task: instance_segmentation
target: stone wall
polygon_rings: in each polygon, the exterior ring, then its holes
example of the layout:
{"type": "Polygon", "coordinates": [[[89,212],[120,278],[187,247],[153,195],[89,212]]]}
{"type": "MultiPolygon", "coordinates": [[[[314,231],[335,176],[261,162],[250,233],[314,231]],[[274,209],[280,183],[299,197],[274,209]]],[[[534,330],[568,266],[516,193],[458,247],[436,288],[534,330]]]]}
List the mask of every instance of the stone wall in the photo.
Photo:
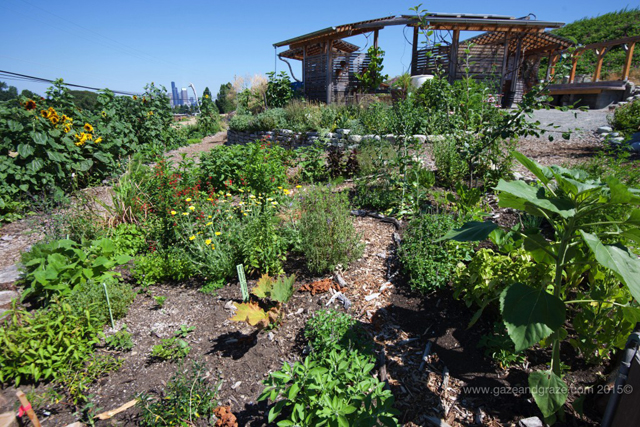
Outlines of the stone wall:
{"type": "MultiPolygon", "coordinates": [[[[297,147],[311,145],[318,141],[322,141],[330,145],[357,146],[362,140],[371,139],[380,140],[381,136],[377,135],[359,135],[351,134],[351,129],[341,129],[321,135],[317,132],[298,133],[284,129],[269,131],[243,132],[231,130],[227,132],[227,145],[240,144],[245,144],[263,139],[278,143],[286,147],[296,148],[297,147]]],[[[432,142],[443,139],[443,136],[433,135],[412,135],[416,139],[421,143],[432,142]]],[[[392,142],[396,141],[397,135],[388,134],[381,137],[392,142]]]]}

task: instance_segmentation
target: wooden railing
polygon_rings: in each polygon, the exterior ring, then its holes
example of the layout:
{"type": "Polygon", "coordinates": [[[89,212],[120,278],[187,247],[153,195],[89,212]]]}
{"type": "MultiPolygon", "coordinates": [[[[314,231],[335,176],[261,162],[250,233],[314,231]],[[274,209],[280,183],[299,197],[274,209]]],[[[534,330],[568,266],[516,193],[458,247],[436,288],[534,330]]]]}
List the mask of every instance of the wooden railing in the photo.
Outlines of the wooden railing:
{"type": "MultiPolygon", "coordinates": [[[[571,59],[572,65],[568,83],[570,84],[574,83],[576,74],[578,59],[586,51],[594,50],[597,58],[596,67],[592,79],[593,82],[599,82],[600,78],[604,56],[612,48],[616,46],[623,45],[626,52],[625,60],[623,65],[622,78],[623,81],[628,80],[631,67],[631,63],[636,43],[640,41],[640,36],[630,37],[586,45],[577,48],[573,51],[571,59]]],[[[565,50],[552,55],[550,63],[550,70],[549,75],[553,76],[555,72],[555,67],[562,54],[568,52],[565,50]]]]}

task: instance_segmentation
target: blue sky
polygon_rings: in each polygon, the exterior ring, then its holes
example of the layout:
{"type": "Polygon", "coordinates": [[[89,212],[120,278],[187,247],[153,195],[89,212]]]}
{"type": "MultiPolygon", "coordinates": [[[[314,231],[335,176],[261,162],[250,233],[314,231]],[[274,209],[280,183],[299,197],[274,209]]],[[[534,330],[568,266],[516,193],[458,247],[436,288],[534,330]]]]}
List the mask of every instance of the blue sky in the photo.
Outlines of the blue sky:
{"type": "MultiPolygon", "coordinates": [[[[232,80],[236,77],[287,69],[285,63],[275,60],[273,43],[334,25],[393,15],[407,14],[417,1],[391,0],[349,1],[345,0],[301,1],[163,1],[80,1],[4,0],[0,5],[3,17],[0,36],[4,42],[0,54],[0,70],[53,79],[60,77],[71,83],[140,93],[145,84],[152,81],[170,88],[171,80],[181,88],[193,83],[200,93],[207,85],[215,95],[221,84],[232,80]]],[[[637,0],[540,0],[536,1],[450,0],[446,2],[423,2],[422,7],[432,12],[483,13],[521,17],[533,12],[540,20],[568,22],[588,16],[597,16],[608,12],[638,5],[637,0]]],[[[404,40],[403,27],[389,27],[380,32],[379,46],[385,51],[385,72],[392,76],[403,73],[409,65],[412,47],[404,40]]],[[[20,90],[29,89],[42,94],[48,85],[6,80],[20,90]]],[[[363,35],[346,40],[363,47],[368,42],[363,35]]],[[[411,41],[411,32],[406,30],[406,37],[411,41]]],[[[462,32],[462,37],[474,35],[462,32]]],[[[299,74],[299,64],[293,72],[299,74]]]]}

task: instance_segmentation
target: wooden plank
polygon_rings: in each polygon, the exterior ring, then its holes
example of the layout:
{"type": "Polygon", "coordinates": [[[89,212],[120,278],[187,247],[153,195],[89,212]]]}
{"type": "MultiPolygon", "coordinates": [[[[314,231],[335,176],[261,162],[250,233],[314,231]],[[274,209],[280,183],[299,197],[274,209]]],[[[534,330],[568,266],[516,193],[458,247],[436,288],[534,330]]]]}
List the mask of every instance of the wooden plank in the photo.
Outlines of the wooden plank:
{"type": "Polygon", "coordinates": [[[500,86],[499,87],[500,94],[504,95],[503,91],[504,89],[504,84],[506,76],[507,63],[508,59],[509,38],[509,34],[505,33],[504,39],[503,54],[503,58],[501,70],[500,86]]]}
{"type": "Polygon", "coordinates": [[[572,66],[571,71],[569,77],[568,83],[574,83],[577,67],[577,63],[579,56],[580,55],[574,54],[572,57],[572,66]]]}
{"type": "Polygon", "coordinates": [[[374,32],[374,40],[373,44],[374,48],[378,48],[378,42],[379,30],[376,29],[374,32]]]}
{"type": "Polygon", "coordinates": [[[331,64],[332,58],[332,54],[331,49],[333,40],[329,40],[326,44],[327,48],[327,54],[326,52],[327,57],[326,74],[326,103],[329,104],[331,103],[331,84],[333,76],[332,70],[333,68],[331,64]]]}
{"type": "Polygon", "coordinates": [[[549,94],[552,95],[578,94],[599,94],[603,92],[603,89],[593,89],[579,88],[575,88],[573,89],[555,89],[549,90],[549,94]]]}
{"type": "Polygon", "coordinates": [[[511,85],[510,92],[516,92],[518,77],[518,73],[520,66],[521,57],[522,51],[522,36],[518,36],[516,49],[514,61],[513,71],[511,77],[511,85]]]}
{"type": "Polygon", "coordinates": [[[632,41],[628,46],[627,52],[623,69],[622,78],[622,80],[627,81],[629,77],[634,49],[636,43],[632,41]]]}

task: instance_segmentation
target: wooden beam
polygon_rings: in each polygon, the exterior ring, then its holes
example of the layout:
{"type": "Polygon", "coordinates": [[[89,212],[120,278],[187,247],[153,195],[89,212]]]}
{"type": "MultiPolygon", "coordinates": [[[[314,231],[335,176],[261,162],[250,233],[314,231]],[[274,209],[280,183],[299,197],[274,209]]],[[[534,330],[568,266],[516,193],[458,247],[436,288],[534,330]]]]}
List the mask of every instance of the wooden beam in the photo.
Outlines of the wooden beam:
{"type": "Polygon", "coordinates": [[[598,94],[602,93],[603,89],[584,89],[579,88],[575,89],[551,89],[549,92],[550,95],[557,95],[578,94],[598,94]]]}
{"type": "Polygon", "coordinates": [[[623,81],[627,81],[629,77],[634,49],[636,42],[631,42],[633,43],[628,44],[626,56],[622,74],[622,79],[623,81]]]}
{"type": "Polygon", "coordinates": [[[376,29],[374,32],[374,40],[373,44],[374,48],[378,49],[378,42],[379,30],[376,29]]]}
{"type": "Polygon", "coordinates": [[[604,47],[600,49],[601,50],[596,49],[597,61],[596,66],[592,80],[594,82],[598,82],[600,79],[601,72],[603,60],[604,56],[607,51],[607,47],[604,47]]]}
{"type": "Polygon", "coordinates": [[[331,104],[331,84],[333,76],[332,63],[332,40],[328,40],[326,44],[327,56],[326,61],[326,103],[327,105],[331,104]]]}
{"type": "Polygon", "coordinates": [[[377,29],[378,30],[383,29],[383,27],[378,27],[374,28],[370,28],[338,32],[325,36],[321,36],[314,38],[303,40],[289,45],[289,49],[294,49],[305,45],[325,42],[331,40],[335,40],[342,39],[353,36],[365,33],[368,33],[377,29]]]}
{"type": "Polygon", "coordinates": [[[568,82],[569,84],[574,83],[577,67],[577,62],[580,55],[575,52],[571,59],[572,59],[572,66],[568,82]]]}
{"type": "Polygon", "coordinates": [[[459,43],[460,30],[455,30],[453,31],[451,48],[449,54],[449,71],[448,69],[449,78],[450,84],[455,80],[457,69],[457,62],[459,43]]]}
{"type": "Polygon", "coordinates": [[[419,27],[415,26],[413,29],[412,53],[411,70],[411,75],[417,75],[417,59],[418,46],[417,48],[419,32],[419,27]]]}
{"type": "Polygon", "coordinates": [[[501,75],[499,93],[505,95],[503,92],[504,88],[504,84],[506,77],[506,73],[508,61],[509,51],[509,33],[505,33],[504,42],[503,55],[503,59],[501,71],[501,75]]]}
{"type": "Polygon", "coordinates": [[[510,91],[515,92],[517,87],[518,73],[520,66],[521,57],[522,49],[522,36],[520,35],[517,40],[517,44],[514,61],[514,66],[512,76],[510,91]]]}

